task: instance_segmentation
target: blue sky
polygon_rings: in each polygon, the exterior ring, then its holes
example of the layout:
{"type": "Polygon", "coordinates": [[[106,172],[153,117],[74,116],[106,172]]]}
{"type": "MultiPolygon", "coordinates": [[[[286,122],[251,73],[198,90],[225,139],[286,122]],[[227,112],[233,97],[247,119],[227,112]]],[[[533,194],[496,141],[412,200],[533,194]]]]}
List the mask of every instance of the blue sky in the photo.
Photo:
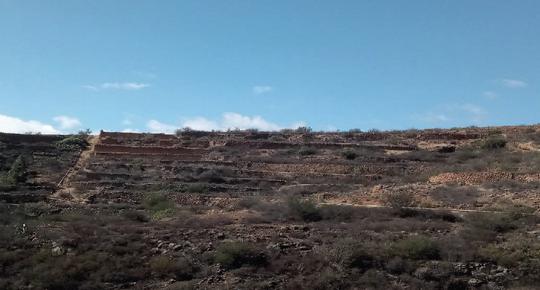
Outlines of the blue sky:
{"type": "Polygon", "coordinates": [[[185,126],[201,129],[249,128],[276,129],[306,125],[319,130],[360,128],[399,129],[479,125],[531,124],[540,122],[540,1],[451,0],[445,1],[421,0],[319,1],[315,0],[169,1],[100,0],[90,1],[34,1],[0,0],[0,131],[22,132],[39,131],[44,133],[69,132],[84,128],[124,131],[169,131],[185,126]]]}

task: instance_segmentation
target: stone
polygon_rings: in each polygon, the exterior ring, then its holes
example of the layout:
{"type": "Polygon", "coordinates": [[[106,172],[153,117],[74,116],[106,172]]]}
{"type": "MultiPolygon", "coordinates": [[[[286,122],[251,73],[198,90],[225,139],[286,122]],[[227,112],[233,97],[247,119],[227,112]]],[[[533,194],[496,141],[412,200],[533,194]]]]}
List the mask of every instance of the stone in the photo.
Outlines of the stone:
{"type": "Polygon", "coordinates": [[[60,256],[65,254],[65,250],[61,247],[60,246],[56,246],[52,248],[51,253],[54,256],[60,256]]]}
{"type": "Polygon", "coordinates": [[[470,279],[469,279],[467,283],[469,286],[476,287],[481,285],[482,283],[482,281],[478,279],[474,278],[470,279]]]}

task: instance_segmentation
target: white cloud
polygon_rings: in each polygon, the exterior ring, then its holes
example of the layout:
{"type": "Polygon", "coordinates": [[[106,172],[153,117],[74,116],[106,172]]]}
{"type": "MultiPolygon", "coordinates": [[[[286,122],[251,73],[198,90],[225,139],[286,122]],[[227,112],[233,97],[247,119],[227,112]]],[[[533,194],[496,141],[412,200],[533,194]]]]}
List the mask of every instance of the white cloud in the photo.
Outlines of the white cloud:
{"type": "Polygon", "coordinates": [[[250,116],[244,116],[237,113],[224,113],[221,127],[225,129],[236,129],[234,128],[243,129],[247,129],[254,128],[266,131],[272,131],[281,129],[279,125],[266,121],[262,117],[258,116],[248,117],[250,116]]]}
{"type": "Polygon", "coordinates": [[[173,125],[162,123],[156,120],[151,120],[147,122],[147,128],[153,133],[173,133],[179,127],[173,125]]]}
{"type": "Polygon", "coordinates": [[[513,79],[503,79],[499,80],[499,82],[500,84],[508,88],[523,88],[527,86],[528,85],[525,81],[513,79]]]}
{"type": "Polygon", "coordinates": [[[209,131],[214,130],[218,130],[220,129],[220,125],[219,125],[215,122],[207,119],[203,117],[197,117],[195,118],[189,119],[183,122],[181,127],[188,127],[195,130],[209,131]]]}
{"type": "Polygon", "coordinates": [[[123,83],[115,82],[107,82],[102,84],[94,85],[84,85],[83,88],[90,90],[96,91],[105,90],[130,90],[128,91],[140,90],[150,86],[151,85],[146,83],[130,82],[121,82],[123,83]]]}
{"type": "Polygon", "coordinates": [[[128,128],[124,129],[121,131],[124,133],[139,133],[140,131],[136,129],[128,128]]]}
{"type": "Polygon", "coordinates": [[[228,112],[223,114],[221,120],[217,121],[212,120],[202,117],[198,117],[186,119],[177,126],[169,124],[162,123],[156,120],[150,120],[147,124],[147,128],[152,132],[156,132],[171,133],[180,128],[188,127],[195,130],[209,131],[214,130],[220,130],[224,131],[230,129],[239,129],[243,130],[248,129],[257,129],[265,131],[274,131],[286,128],[296,128],[306,126],[306,122],[297,122],[289,126],[283,127],[266,120],[260,116],[246,116],[236,113],[228,112]]]}
{"type": "Polygon", "coordinates": [[[71,117],[67,116],[57,116],[52,119],[56,122],[59,123],[60,128],[64,130],[67,129],[73,129],[81,126],[82,125],[80,121],[76,118],[71,117]]]}
{"type": "Polygon", "coordinates": [[[38,121],[32,120],[24,120],[17,118],[0,114],[0,132],[9,133],[28,133],[26,132],[49,134],[57,134],[61,132],[56,129],[51,125],[42,123],[38,121]]]}
{"type": "Polygon", "coordinates": [[[253,93],[257,95],[268,93],[272,91],[273,89],[273,87],[265,85],[261,85],[257,86],[254,86],[252,89],[253,93]]]}
{"type": "Polygon", "coordinates": [[[486,98],[491,100],[496,99],[500,96],[495,92],[491,91],[485,91],[481,94],[486,98]]]}

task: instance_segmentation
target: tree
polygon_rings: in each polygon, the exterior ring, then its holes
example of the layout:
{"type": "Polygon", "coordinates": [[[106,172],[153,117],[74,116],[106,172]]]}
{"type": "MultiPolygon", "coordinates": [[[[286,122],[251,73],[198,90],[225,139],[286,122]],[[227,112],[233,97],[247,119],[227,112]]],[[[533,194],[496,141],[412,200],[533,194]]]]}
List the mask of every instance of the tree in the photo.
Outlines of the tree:
{"type": "Polygon", "coordinates": [[[10,178],[13,182],[18,183],[22,183],[26,181],[28,173],[27,174],[26,166],[26,162],[23,156],[19,155],[12,165],[10,170],[8,172],[8,178],[10,178]]]}

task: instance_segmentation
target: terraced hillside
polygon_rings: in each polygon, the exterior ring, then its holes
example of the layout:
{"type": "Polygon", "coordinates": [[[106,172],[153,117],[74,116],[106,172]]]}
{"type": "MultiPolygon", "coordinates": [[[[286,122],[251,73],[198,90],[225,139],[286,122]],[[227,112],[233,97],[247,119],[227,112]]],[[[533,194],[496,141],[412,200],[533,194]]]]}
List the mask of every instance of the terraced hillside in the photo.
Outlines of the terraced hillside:
{"type": "Polygon", "coordinates": [[[0,135],[1,180],[0,289],[380,289],[534,289],[540,282],[540,231],[538,213],[540,206],[540,126],[516,126],[512,127],[417,130],[385,132],[312,132],[305,130],[274,132],[239,131],[223,132],[184,131],[177,135],[100,132],[97,136],[0,135]]]}
{"type": "Polygon", "coordinates": [[[91,201],[139,202],[148,191],[161,191],[183,204],[206,202],[212,203],[229,202],[248,196],[269,197],[292,193],[309,195],[325,202],[343,202],[357,204],[381,204],[384,193],[396,190],[414,193],[423,207],[478,208],[489,207],[499,199],[520,199],[532,206],[538,206],[537,201],[525,192],[495,191],[482,187],[486,182],[534,184],[540,180],[538,169],[538,150],[533,143],[527,143],[527,134],[535,134],[532,127],[485,130],[477,129],[446,131],[417,131],[386,133],[328,133],[316,134],[240,132],[220,133],[188,132],[179,136],[156,134],[101,133],[88,161],[69,181],[69,187],[74,188],[73,196],[91,201]],[[475,191],[475,196],[462,201],[454,200],[452,205],[439,193],[450,185],[454,187],[466,187],[470,191],[475,191]],[[473,146],[507,135],[508,150],[503,152],[488,150],[475,150],[473,146]]]}
{"type": "Polygon", "coordinates": [[[0,172],[3,173],[0,186],[0,200],[8,202],[26,202],[44,200],[56,189],[57,185],[62,179],[67,171],[73,166],[78,159],[83,147],[79,140],[70,139],[65,136],[43,135],[34,135],[0,134],[0,172]],[[14,170],[17,164],[26,168],[17,174],[14,170]],[[11,180],[8,177],[10,171],[17,176],[9,176],[19,180],[11,180]]]}

